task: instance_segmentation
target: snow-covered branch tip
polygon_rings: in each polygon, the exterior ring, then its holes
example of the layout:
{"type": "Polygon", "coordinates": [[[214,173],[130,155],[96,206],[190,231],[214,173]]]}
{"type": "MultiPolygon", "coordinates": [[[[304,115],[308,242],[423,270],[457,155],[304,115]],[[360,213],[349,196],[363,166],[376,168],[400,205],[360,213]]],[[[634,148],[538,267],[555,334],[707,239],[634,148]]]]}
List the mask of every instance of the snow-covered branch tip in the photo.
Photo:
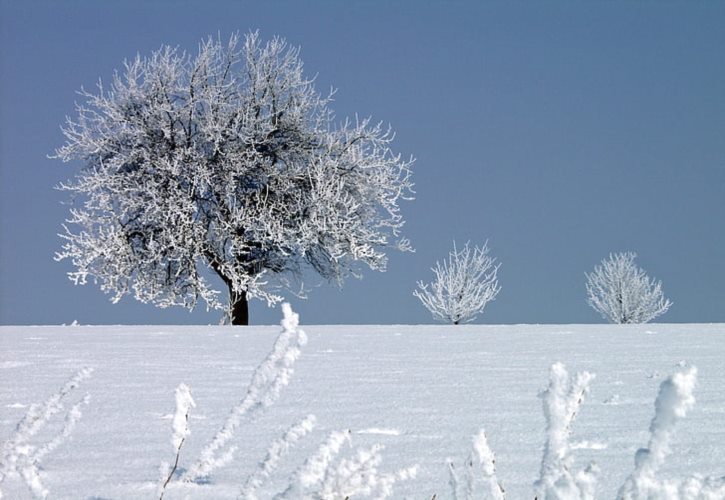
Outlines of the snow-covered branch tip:
{"type": "Polygon", "coordinates": [[[675,498],[685,500],[725,499],[725,476],[719,478],[694,475],[683,480],[658,478],[658,473],[671,451],[670,446],[677,422],[685,417],[695,404],[694,392],[697,376],[697,369],[693,366],[679,368],[677,372],[661,383],[655,403],[655,415],[650,425],[650,439],[646,448],[639,449],[635,455],[635,466],[633,471],[619,490],[618,499],[625,500],[641,500],[653,498],[675,498]]]}
{"type": "Polygon", "coordinates": [[[274,441],[270,446],[265,457],[259,464],[257,470],[248,477],[244,484],[239,498],[247,500],[257,500],[257,496],[256,491],[269,480],[279,462],[299,440],[313,430],[316,424],[316,419],[314,415],[309,415],[299,422],[295,424],[286,431],[282,437],[274,441]]]}
{"type": "Polygon", "coordinates": [[[306,500],[318,499],[323,500],[333,500],[342,498],[371,497],[378,499],[388,498],[392,494],[394,483],[403,480],[410,480],[416,477],[418,469],[417,465],[401,469],[393,473],[387,474],[381,474],[378,469],[382,461],[382,451],[385,447],[377,443],[368,449],[358,449],[352,458],[342,458],[338,464],[329,463],[321,479],[308,487],[301,497],[306,500]]]}
{"type": "Polygon", "coordinates": [[[299,327],[299,316],[292,311],[290,304],[285,303],[282,307],[284,316],[281,322],[283,330],[277,338],[271,351],[262,363],[255,369],[245,395],[239,403],[233,407],[223,426],[203,449],[199,457],[183,476],[185,482],[195,482],[232,460],[235,448],[227,446],[244,418],[271,405],[278,399],[283,388],[289,384],[294,370],[294,365],[301,353],[301,349],[307,342],[306,334],[299,327]]]}
{"type": "MultiPolygon", "coordinates": [[[[81,408],[89,403],[91,397],[86,394],[80,401],[73,405],[66,415],[60,432],[47,440],[41,445],[31,444],[31,439],[37,436],[50,421],[53,416],[61,412],[64,408],[65,401],[80,384],[91,376],[93,368],[83,368],[74,375],[54,394],[41,404],[32,404],[23,418],[17,425],[15,430],[3,445],[0,457],[0,487],[6,478],[15,476],[21,477],[35,498],[46,498],[49,492],[42,482],[40,474],[40,461],[66,441],[71,435],[82,415],[81,408]]],[[[0,499],[3,493],[0,489],[0,499]]]]}
{"type": "Polygon", "coordinates": [[[172,433],[171,444],[174,451],[174,462],[171,466],[166,462],[162,463],[160,469],[161,478],[157,492],[159,496],[159,500],[162,500],[168,485],[172,479],[177,469],[179,462],[182,447],[190,433],[189,424],[190,409],[196,406],[191,393],[191,389],[186,384],[182,383],[176,388],[175,395],[176,406],[172,421],[172,433]]]}
{"type": "Polygon", "coordinates": [[[333,431],[320,446],[317,452],[306,460],[291,477],[289,484],[286,490],[276,495],[273,500],[293,499],[300,498],[304,491],[320,483],[324,478],[330,465],[339,454],[344,444],[349,443],[351,438],[350,431],[333,431]]]}
{"type": "Polygon", "coordinates": [[[536,497],[541,499],[550,498],[593,499],[595,494],[597,467],[593,463],[583,470],[575,474],[573,472],[573,459],[569,442],[571,427],[581,405],[589,391],[590,382],[596,377],[588,372],[580,372],[572,379],[562,363],[556,363],[551,367],[549,387],[541,393],[546,424],[546,442],[542,459],[539,479],[534,484],[536,497]]]}
{"type": "Polygon", "coordinates": [[[485,430],[481,429],[473,439],[471,451],[463,466],[463,471],[458,471],[452,461],[448,459],[449,483],[451,487],[452,496],[454,500],[465,500],[484,499],[505,500],[505,490],[496,475],[495,456],[488,443],[485,430]]]}

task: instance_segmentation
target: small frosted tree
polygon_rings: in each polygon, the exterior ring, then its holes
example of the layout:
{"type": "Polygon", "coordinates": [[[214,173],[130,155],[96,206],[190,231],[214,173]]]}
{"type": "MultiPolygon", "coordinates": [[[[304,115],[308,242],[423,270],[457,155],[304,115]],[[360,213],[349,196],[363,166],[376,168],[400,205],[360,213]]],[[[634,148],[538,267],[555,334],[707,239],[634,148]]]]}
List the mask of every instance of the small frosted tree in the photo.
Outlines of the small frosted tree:
{"type": "Polygon", "coordinates": [[[489,254],[489,249],[486,242],[482,247],[471,247],[468,242],[459,252],[454,241],[454,247],[446,261],[437,262],[435,267],[430,269],[435,273],[435,279],[428,284],[418,281],[418,288],[413,293],[432,314],[438,320],[455,324],[473,321],[477,315],[482,313],[487,303],[494,300],[500,289],[496,273],[501,265],[489,254]]]}
{"type": "Polygon", "coordinates": [[[80,91],[85,102],[77,106],[78,117],[62,128],[67,141],[54,155],[63,161],[79,160],[84,166],[75,179],[59,186],[77,198],[62,236],[65,242],[56,259],[68,259],[76,269],[68,275],[77,284],[93,281],[116,302],[126,295],[163,307],[179,305],[192,310],[198,302],[227,311],[232,324],[248,324],[248,298],[259,298],[273,305],[305,269],[340,285],[347,276],[359,276],[363,267],[385,271],[388,248],[411,249],[400,233],[404,222],[397,202],[411,196],[410,161],[391,151],[392,131],[367,119],[338,123],[329,106],[333,96],[317,93],[313,80],[304,75],[298,49],[277,37],[264,44],[254,32],[241,41],[234,35],[226,44],[211,38],[201,43],[195,56],[166,46],[146,57],[137,56],[105,87],[99,83],[98,92],[80,91]],[[220,280],[230,299],[225,303],[211,276],[220,280]]]}
{"type": "Polygon", "coordinates": [[[663,314],[670,308],[673,303],[664,297],[660,282],[650,279],[643,270],[634,263],[636,253],[629,252],[612,254],[598,265],[591,274],[585,273],[587,280],[586,286],[589,305],[612,323],[622,324],[635,323],[646,323],[663,314]]]}

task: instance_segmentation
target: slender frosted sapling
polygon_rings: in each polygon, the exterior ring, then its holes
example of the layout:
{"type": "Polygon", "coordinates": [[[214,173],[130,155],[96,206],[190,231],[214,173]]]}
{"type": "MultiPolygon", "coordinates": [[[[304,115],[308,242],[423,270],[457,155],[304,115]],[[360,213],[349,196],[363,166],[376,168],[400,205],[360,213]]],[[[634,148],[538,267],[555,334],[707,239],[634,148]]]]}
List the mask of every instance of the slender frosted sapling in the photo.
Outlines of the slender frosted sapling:
{"type": "Polygon", "coordinates": [[[337,122],[330,107],[333,92],[325,96],[316,91],[313,80],[304,75],[299,50],[277,37],[263,44],[256,32],[241,39],[233,35],[226,44],[211,38],[201,43],[195,56],[166,45],[148,56],[128,60],[106,88],[99,83],[97,92],[80,91],[85,101],[77,106],[77,117],[62,127],[66,142],[54,155],[63,161],[79,160],[83,167],[73,180],[59,185],[76,199],[62,237],[66,241],[56,258],[70,260],[75,268],[68,276],[77,284],[93,281],[116,302],[126,295],[163,307],[179,305],[192,310],[200,300],[210,308],[226,310],[231,324],[248,324],[248,299],[259,298],[271,305],[281,301],[280,290],[298,290],[303,270],[310,269],[324,280],[341,284],[348,275],[359,276],[363,268],[385,271],[388,249],[410,250],[409,242],[400,234],[404,222],[397,203],[412,196],[411,160],[391,152],[392,130],[367,119],[337,122]],[[228,304],[215,283],[218,279],[228,294],[228,304]]]}

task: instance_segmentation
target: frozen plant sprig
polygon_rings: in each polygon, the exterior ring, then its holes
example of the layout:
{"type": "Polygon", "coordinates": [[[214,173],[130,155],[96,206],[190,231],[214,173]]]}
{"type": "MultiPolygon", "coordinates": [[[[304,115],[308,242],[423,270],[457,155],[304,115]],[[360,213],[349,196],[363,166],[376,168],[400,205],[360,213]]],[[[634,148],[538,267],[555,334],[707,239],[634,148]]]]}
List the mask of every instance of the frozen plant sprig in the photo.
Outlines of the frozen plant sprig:
{"type": "Polygon", "coordinates": [[[300,439],[312,431],[316,423],[316,419],[314,415],[309,415],[301,421],[295,424],[286,431],[282,437],[274,441],[270,446],[264,459],[259,464],[257,470],[248,477],[242,489],[240,496],[241,499],[250,500],[255,500],[258,498],[256,492],[271,476],[280,461],[300,439]]]}
{"type": "Polygon", "coordinates": [[[301,348],[308,341],[304,331],[299,328],[299,316],[293,312],[289,303],[284,303],[282,307],[284,317],[281,323],[283,330],[277,338],[272,350],[267,357],[255,370],[245,396],[233,409],[222,427],[202,451],[199,457],[183,476],[184,482],[194,482],[208,475],[214,470],[226,464],[232,460],[235,447],[226,447],[244,418],[271,405],[278,399],[282,389],[289,384],[293,371],[294,364],[301,354],[301,348]]]}
{"type": "Polygon", "coordinates": [[[387,498],[392,492],[392,486],[399,479],[413,479],[417,474],[418,467],[414,466],[402,469],[390,475],[381,475],[378,470],[378,466],[382,463],[382,455],[383,445],[377,444],[368,449],[358,449],[355,455],[351,458],[343,458],[337,466],[329,466],[317,490],[303,497],[309,499],[331,500],[356,496],[370,496],[380,499],[387,498]]]}
{"type": "Polygon", "coordinates": [[[549,387],[541,395],[547,426],[546,432],[547,438],[542,459],[539,479],[534,484],[537,498],[593,499],[596,480],[597,466],[592,463],[585,470],[572,475],[573,459],[570,452],[569,438],[571,433],[571,426],[588,391],[594,375],[588,372],[579,372],[572,380],[562,362],[551,366],[549,387]]]}
{"type": "Polygon", "coordinates": [[[473,439],[471,452],[465,462],[462,477],[456,469],[451,459],[447,461],[449,472],[449,482],[454,500],[472,500],[476,498],[489,498],[495,500],[505,500],[505,490],[496,475],[495,456],[488,444],[485,430],[481,429],[473,439]]]}
{"type": "Polygon", "coordinates": [[[292,475],[288,488],[275,496],[275,500],[280,500],[290,498],[297,498],[302,495],[302,491],[319,483],[324,479],[327,470],[332,462],[339,453],[343,445],[350,442],[350,430],[344,431],[333,431],[321,445],[316,453],[308,458],[300,468],[292,475]]]}
{"type": "Polygon", "coordinates": [[[191,408],[196,406],[191,393],[191,389],[185,384],[181,383],[177,388],[175,392],[176,407],[172,422],[172,435],[171,442],[175,455],[174,464],[170,467],[168,463],[163,462],[160,469],[161,477],[158,490],[159,500],[162,500],[168,485],[178,467],[181,450],[187,438],[190,434],[190,430],[188,424],[191,408]]]}
{"type": "Polygon", "coordinates": [[[368,449],[358,449],[353,457],[336,460],[345,444],[351,445],[351,435],[349,431],[333,431],[322,444],[316,453],[307,459],[303,465],[291,476],[288,487],[282,492],[274,496],[274,500],[291,499],[314,500],[331,500],[366,497],[378,499],[391,497],[396,482],[414,479],[418,471],[417,465],[400,469],[391,473],[382,473],[377,469],[382,461],[381,453],[384,447],[378,444],[368,449]]]}
{"type": "Polygon", "coordinates": [[[650,439],[646,448],[639,449],[635,455],[635,468],[619,490],[618,499],[625,500],[643,500],[651,498],[659,498],[691,500],[705,500],[725,498],[725,477],[718,478],[695,475],[681,481],[674,479],[663,479],[658,477],[658,472],[671,452],[670,445],[678,421],[686,416],[695,405],[694,390],[697,378],[697,369],[693,366],[683,368],[661,383],[658,395],[655,402],[655,415],[650,425],[650,439]]]}
{"type": "MultiPolygon", "coordinates": [[[[69,438],[82,414],[81,407],[88,404],[90,396],[86,395],[67,412],[61,432],[39,447],[30,442],[45,426],[51,419],[55,415],[63,410],[65,401],[73,391],[79,387],[82,382],[91,376],[94,369],[87,367],[81,369],[74,375],[54,394],[41,404],[32,404],[8,440],[3,444],[0,459],[0,487],[7,477],[15,475],[21,476],[35,498],[46,498],[49,492],[42,483],[39,472],[39,462],[48,454],[58,447],[69,438]]],[[[4,497],[0,489],[0,498],[4,497]]]]}

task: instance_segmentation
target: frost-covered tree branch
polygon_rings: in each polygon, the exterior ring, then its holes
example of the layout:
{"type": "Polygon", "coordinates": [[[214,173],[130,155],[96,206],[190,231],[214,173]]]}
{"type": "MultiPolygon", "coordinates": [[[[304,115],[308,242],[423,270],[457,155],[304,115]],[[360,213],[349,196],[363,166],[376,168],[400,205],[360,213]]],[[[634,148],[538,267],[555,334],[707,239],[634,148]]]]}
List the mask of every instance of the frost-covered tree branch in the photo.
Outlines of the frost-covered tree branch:
{"type": "Polygon", "coordinates": [[[77,106],[77,118],[68,120],[63,130],[67,142],[54,153],[63,162],[79,160],[84,166],[74,179],[59,186],[77,200],[61,236],[65,241],[56,259],[69,259],[75,268],[68,276],[77,284],[93,281],[116,302],[126,295],[163,307],[179,305],[191,309],[200,301],[212,308],[226,309],[234,324],[247,324],[249,297],[273,304],[281,300],[279,293],[306,269],[312,269],[325,280],[341,283],[348,275],[358,276],[363,268],[385,270],[387,248],[411,249],[400,233],[404,222],[398,202],[412,197],[411,159],[404,159],[390,149],[394,134],[390,129],[368,119],[337,122],[330,107],[332,95],[321,95],[304,72],[299,50],[277,37],[263,44],[256,32],[241,39],[233,35],[227,43],[210,38],[202,42],[195,56],[170,47],[126,62],[107,87],[99,83],[97,92],[81,91],[84,102],[77,106]],[[227,305],[209,275],[220,280],[230,297],[227,305]]]}
{"type": "Polygon", "coordinates": [[[435,275],[434,281],[428,284],[418,281],[418,289],[413,292],[437,320],[457,324],[474,320],[478,314],[482,313],[487,303],[494,299],[500,290],[497,275],[500,264],[496,264],[496,259],[488,255],[489,251],[487,243],[480,247],[471,248],[468,242],[460,252],[454,243],[454,247],[447,260],[437,263],[432,270],[435,275]]]}
{"type": "Polygon", "coordinates": [[[612,254],[598,265],[591,274],[585,273],[587,281],[588,304],[606,319],[613,323],[646,323],[663,314],[671,307],[672,302],[664,297],[661,287],[661,283],[649,278],[644,271],[633,262],[637,254],[629,252],[612,254]]]}

